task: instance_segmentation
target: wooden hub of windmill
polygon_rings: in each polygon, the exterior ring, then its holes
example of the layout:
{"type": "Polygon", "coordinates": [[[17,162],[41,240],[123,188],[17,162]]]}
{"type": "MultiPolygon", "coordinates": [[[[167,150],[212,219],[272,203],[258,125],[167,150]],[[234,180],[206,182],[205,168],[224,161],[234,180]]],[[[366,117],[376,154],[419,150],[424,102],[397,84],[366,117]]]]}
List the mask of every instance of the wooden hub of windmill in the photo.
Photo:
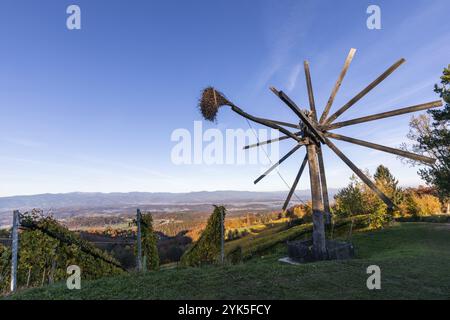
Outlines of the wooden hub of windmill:
{"type": "Polygon", "coordinates": [[[254,181],[255,185],[304,145],[306,149],[306,154],[304,158],[283,206],[283,211],[287,209],[302,174],[307,164],[309,170],[313,217],[312,253],[316,260],[327,259],[331,256],[328,252],[324,226],[325,222],[329,223],[331,219],[330,208],[322,149],[328,146],[386,205],[389,210],[394,209],[395,205],[357,166],[332,143],[330,139],[340,140],[361,146],[393,154],[422,162],[426,164],[433,164],[435,159],[386,146],[330,132],[334,129],[428,109],[440,107],[444,104],[440,100],[402,108],[340,122],[336,122],[337,118],[354,105],[404,63],[406,59],[400,59],[330,116],[329,112],[356,51],[355,49],[351,49],[346,59],[342,70],[320,117],[317,114],[310,72],[309,62],[305,60],[304,65],[310,111],[306,111],[299,108],[293,100],[284,92],[273,87],[269,89],[285,103],[293,112],[297,116],[296,120],[290,123],[271,119],[256,117],[247,113],[226,98],[224,94],[212,87],[205,88],[199,103],[200,111],[206,120],[215,121],[219,108],[223,106],[228,106],[236,113],[249,120],[280,131],[283,135],[278,138],[256,143],[243,148],[247,149],[285,140],[294,140],[295,146],[275,164],[254,181]],[[293,133],[289,128],[298,130],[293,133]]]}

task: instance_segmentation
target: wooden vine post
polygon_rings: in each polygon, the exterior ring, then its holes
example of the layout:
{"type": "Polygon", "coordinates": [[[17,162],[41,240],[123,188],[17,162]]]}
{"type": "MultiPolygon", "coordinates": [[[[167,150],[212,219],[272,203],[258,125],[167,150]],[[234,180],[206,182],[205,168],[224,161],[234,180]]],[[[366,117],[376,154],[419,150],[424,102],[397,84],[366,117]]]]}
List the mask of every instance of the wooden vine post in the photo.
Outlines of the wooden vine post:
{"type": "Polygon", "coordinates": [[[18,262],[19,240],[19,231],[20,217],[20,213],[17,209],[13,213],[12,237],[12,249],[11,272],[11,277],[10,290],[11,292],[15,292],[17,288],[17,276],[18,262]]]}
{"type": "Polygon", "coordinates": [[[140,209],[137,209],[136,221],[137,227],[137,252],[136,263],[137,271],[140,272],[142,271],[142,252],[141,233],[141,213],[140,209]]]}
{"type": "Polygon", "coordinates": [[[225,263],[224,262],[224,232],[225,234],[224,229],[224,212],[225,211],[221,210],[221,264],[225,263]]]}
{"type": "Polygon", "coordinates": [[[423,155],[419,155],[402,150],[334,133],[331,130],[423,110],[441,107],[444,103],[440,100],[424,103],[385,112],[339,122],[335,122],[340,116],[359,101],[389,76],[404,63],[405,59],[400,59],[392,65],[335,112],[329,115],[334,101],[355,54],[357,49],[351,49],[320,117],[317,114],[310,71],[309,62],[305,61],[304,66],[309,104],[309,110],[302,109],[284,92],[273,87],[269,89],[285,104],[292,110],[296,117],[293,122],[288,122],[256,117],[245,112],[213,87],[208,87],[204,89],[199,106],[204,119],[215,122],[219,107],[228,106],[232,111],[249,120],[276,130],[283,134],[280,137],[245,146],[244,149],[248,149],[269,144],[278,141],[291,141],[295,143],[289,152],[282,157],[269,169],[254,181],[255,184],[259,182],[278,166],[302,147],[306,146],[307,153],[303,160],[285,201],[282,210],[286,211],[306,165],[309,165],[313,218],[313,251],[317,259],[327,259],[327,243],[325,237],[324,219],[329,224],[331,220],[323,153],[325,146],[346,164],[387,206],[388,210],[392,210],[396,206],[376,185],[373,181],[362,172],[330,139],[338,140],[376,150],[423,162],[427,165],[432,165],[436,159],[423,155]],[[293,128],[300,131],[292,132],[286,128],[293,128]]]}

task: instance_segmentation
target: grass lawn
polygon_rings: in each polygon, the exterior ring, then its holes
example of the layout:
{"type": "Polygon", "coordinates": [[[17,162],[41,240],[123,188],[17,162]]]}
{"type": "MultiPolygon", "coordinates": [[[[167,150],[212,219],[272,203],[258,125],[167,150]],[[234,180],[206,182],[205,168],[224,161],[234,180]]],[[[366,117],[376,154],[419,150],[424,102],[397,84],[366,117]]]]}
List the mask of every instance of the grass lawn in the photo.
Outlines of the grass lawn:
{"type": "Polygon", "coordinates": [[[378,231],[355,234],[353,239],[357,252],[357,258],[349,261],[327,261],[302,265],[289,265],[278,262],[278,258],[286,255],[285,245],[276,247],[271,254],[261,257],[256,257],[239,265],[181,269],[168,269],[141,275],[131,274],[123,276],[82,282],[82,290],[68,290],[63,282],[47,287],[25,290],[16,294],[11,298],[24,299],[450,299],[450,224],[414,223],[398,223],[391,227],[378,231]],[[381,290],[369,291],[366,286],[367,275],[366,268],[373,263],[381,268],[381,290]]]}

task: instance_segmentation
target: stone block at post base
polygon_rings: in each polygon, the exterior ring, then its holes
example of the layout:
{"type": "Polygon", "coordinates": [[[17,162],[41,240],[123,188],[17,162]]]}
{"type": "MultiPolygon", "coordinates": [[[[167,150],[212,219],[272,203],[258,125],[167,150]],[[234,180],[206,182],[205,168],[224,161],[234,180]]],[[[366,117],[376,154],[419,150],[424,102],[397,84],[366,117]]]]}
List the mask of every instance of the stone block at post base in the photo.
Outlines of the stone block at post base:
{"type": "Polygon", "coordinates": [[[314,254],[313,247],[313,240],[299,240],[297,241],[292,241],[287,243],[288,249],[288,256],[293,260],[302,263],[312,262],[316,261],[325,260],[345,260],[350,259],[354,257],[354,247],[352,243],[342,241],[330,240],[326,240],[326,257],[318,257],[314,254]]]}

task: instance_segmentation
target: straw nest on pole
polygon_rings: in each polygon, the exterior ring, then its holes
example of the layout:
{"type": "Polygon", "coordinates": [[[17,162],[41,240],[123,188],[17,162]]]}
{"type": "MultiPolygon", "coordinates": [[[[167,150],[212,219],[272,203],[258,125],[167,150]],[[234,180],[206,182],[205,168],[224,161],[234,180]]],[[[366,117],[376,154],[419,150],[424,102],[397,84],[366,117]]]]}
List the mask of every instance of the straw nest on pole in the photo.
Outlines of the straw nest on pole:
{"type": "Polygon", "coordinates": [[[203,90],[202,95],[199,102],[199,108],[204,119],[211,121],[215,121],[216,119],[219,108],[226,105],[230,106],[234,106],[224,95],[224,94],[212,87],[208,87],[203,90]]]}

